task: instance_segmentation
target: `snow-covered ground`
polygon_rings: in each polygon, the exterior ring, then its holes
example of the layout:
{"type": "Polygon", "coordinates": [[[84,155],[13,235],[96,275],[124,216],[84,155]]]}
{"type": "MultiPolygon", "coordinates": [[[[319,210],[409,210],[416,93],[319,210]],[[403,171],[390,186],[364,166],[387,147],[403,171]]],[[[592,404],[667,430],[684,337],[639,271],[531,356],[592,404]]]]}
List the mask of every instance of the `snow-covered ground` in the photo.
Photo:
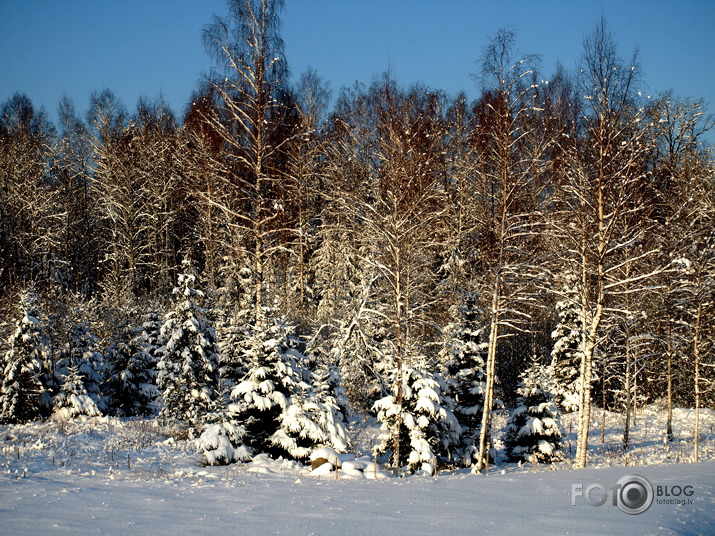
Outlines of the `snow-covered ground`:
{"type": "MultiPolygon", "coordinates": [[[[261,457],[251,463],[220,467],[201,467],[199,458],[186,442],[166,438],[152,421],[128,421],[106,418],[60,424],[50,422],[0,427],[2,446],[0,481],[0,534],[27,535],[223,534],[258,535],[281,534],[399,535],[442,534],[715,534],[715,412],[701,410],[701,464],[690,463],[692,430],[689,410],[675,410],[674,423],[676,441],[669,449],[663,442],[663,413],[651,406],[640,413],[632,434],[633,448],[626,453],[621,452],[622,416],[607,413],[605,443],[600,445],[600,412],[594,416],[590,468],[573,471],[567,461],[552,468],[499,463],[488,475],[472,475],[466,470],[445,471],[436,476],[411,476],[403,478],[347,471],[318,476],[300,464],[261,457]],[[593,507],[581,496],[572,497],[572,487],[583,490],[596,483],[612,493],[611,487],[628,474],[642,475],[651,482],[657,495],[651,507],[640,515],[628,515],[612,504],[610,494],[604,506],[593,507]]],[[[372,422],[353,425],[353,439],[359,456],[374,444],[376,433],[372,422]]],[[[565,416],[563,423],[567,432],[574,416],[565,416]]],[[[599,488],[591,494],[595,503],[599,496],[599,488]]]]}

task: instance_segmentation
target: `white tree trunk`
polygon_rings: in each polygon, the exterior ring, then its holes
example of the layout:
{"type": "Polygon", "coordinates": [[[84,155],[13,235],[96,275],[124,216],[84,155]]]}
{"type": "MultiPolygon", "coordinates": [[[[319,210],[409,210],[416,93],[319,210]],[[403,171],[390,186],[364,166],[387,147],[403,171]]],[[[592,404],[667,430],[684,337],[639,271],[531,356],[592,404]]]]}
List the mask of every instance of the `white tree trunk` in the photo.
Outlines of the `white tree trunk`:
{"type": "Polygon", "coordinates": [[[496,374],[496,366],[497,344],[499,332],[498,328],[499,322],[499,310],[500,280],[498,275],[494,285],[492,300],[490,320],[491,320],[490,333],[488,345],[488,351],[486,375],[486,385],[483,406],[483,411],[480,431],[479,450],[477,462],[473,470],[475,473],[481,471],[488,463],[488,446],[491,442],[491,427],[494,385],[496,374]]]}
{"type": "MultiPolygon", "coordinates": [[[[698,302],[695,326],[695,330],[693,344],[693,353],[695,369],[694,374],[695,411],[694,436],[694,443],[693,460],[696,464],[699,460],[699,424],[700,392],[700,356],[699,345],[702,311],[702,303],[698,302]]],[[[702,275],[698,274],[698,284],[702,275]]]]}

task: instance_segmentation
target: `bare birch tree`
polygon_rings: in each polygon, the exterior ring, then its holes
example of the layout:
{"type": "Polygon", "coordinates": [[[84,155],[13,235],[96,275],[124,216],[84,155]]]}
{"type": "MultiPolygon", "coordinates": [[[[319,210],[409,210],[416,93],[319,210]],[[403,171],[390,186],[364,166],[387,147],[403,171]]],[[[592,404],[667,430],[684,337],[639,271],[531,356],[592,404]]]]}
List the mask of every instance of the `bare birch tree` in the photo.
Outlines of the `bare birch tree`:
{"type": "Polygon", "coordinates": [[[4,258],[0,266],[0,280],[11,286],[42,280],[47,281],[51,276],[52,245],[56,240],[55,209],[54,204],[55,196],[47,180],[47,161],[51,155],[54,132],[43,110],[36,110],[27,96],[17,93],[0,107],[0,257],[4,258]]]}
{"type": "Polygon", "coordinates": [[[611,301],[614,296],[640,292],[643,283],[656,274],[657,270],[623,276],[624,266],[634,265],[655,254],[654,250],[647,247],[640,248],[649,227],[648,220],[638,221],[644,210],[643,194],[646,178],[643,162],[647,147],[642,110],[635,103],[638,68],[635,55],[628,64],[617,56],[615,43],[606,26],[605,20],[601,20],[585,41],[579,78],[581,95],[584,100],[583,134],[578,145],[574,147],[565,182],[559,186],[561,209],[554,221],[561,245],[561,260],[580,281],[579,287],[581,344],[579,420],[576,461],[577,467],[586,467],[591,413],[591,393],[594,363],[604,318],[612,314],[611,301]]]}
{"type": "Polygon", "coordinates": [[[249,262],[252,284],[253,318],[257,324],[263,321],[267,301],[265,293],[270,263],[286,246],[286,232],[292,236],[293,230],[284,223],[285,207],[284,200],[286,181],[279,165],[279,157],[287,139],[282,120],[285,108],[281,93],[285,91],[287,68],[279,31],[282,0],[230,0],[228,17],[216,19],[204,29],[204,44],[216,63],[213,85],[220,101],[219,110],[205,118],[222,141],[224,165],[216,168],[227,170],[218,177],[227,193],[226,197],[205,200],[223,213],[236,236],[233,255],[245,256],[249,262]]]}
{"type": "MultiPolygon", "coordinates": [[[[356,190],[349,185],[333,194],[339,205],[352,219],[360,221],[361,258],[376,276],[370,287],[381,307],[370,311],[386,327],[387,337],[378,350],[394,371],[392,380],[396,409],[392,446],[393,464],[397,469],[403,462],[407,452],[400,452],[401,438],[405,431],[402,415],[404,373],[407,366],[427,366],[424,343],[436,329],[432,308],[439,299],[434,293],[436,285],[434,268],[440,246],[441,219],[444,215],[444,195],[439,181],[444,149],[445,128],[440,94],[427,92],[418,86],[404,93],[387,74],[372,86],[369,94],[374,120],[364,184],[356,190]]],[[[342,143],[361,146],[363,133],[359,117],[356,124],[343,126],[345,136],[342,143]]],[[[345,177],[351,182],[355,177],[345,177]]]]}
{"type": "Polygon", "coordinates": [[[535,191],[535,178],[540,172],[540,161],[546,146],[534,136],[528,115],[539,111],[536,106],[533,78],[535,56],[518,56],[515,50],[515,32],[501,29],[485,49],[482,64],[482,77],[488,88],[484,96],[478,120],[476,144],[481,164],[478,170],[480,203],[481,256],[479,260],[484,278],[480,285],[487,303],[489,333],[484,402],[479,441],[479,452],[474,471],[479,471],[488,463],[499,341],[517,331],[527,329],[530,317],[526,304],[533,300],[528,288],[539,278],[541,269],[532,263],[538,220],[533,202],[540,196],[535,191]]]}
{"type": "MultiPolygon", "coordinates": [[[[661,223],[656,234],[661,244],[663,264],[668,264],[675,260],[682,259],[694,239],[693,224],[703,207],[701,202],[707,199],[708,188],[703,186],[707,171],[707,156],[702,142],[703,136],[715,126],[715,119],[707,114],[703,101],[678,100],[669,92],[660,97],[650,108],[654,140],[654,172],[657,182],[658,195],[656,200],[658,216],[661,223]]],[[[665,355],[667,416],[666,421],[666,438],[673,442],[672,414],[674,395],[674,378],[688,351],[683,346],[683,325],[677,321],[680,289],[678,283],[682,264],[671,264],[661,277],[663,290],[660,310],[662,347],[665,355]]]]}

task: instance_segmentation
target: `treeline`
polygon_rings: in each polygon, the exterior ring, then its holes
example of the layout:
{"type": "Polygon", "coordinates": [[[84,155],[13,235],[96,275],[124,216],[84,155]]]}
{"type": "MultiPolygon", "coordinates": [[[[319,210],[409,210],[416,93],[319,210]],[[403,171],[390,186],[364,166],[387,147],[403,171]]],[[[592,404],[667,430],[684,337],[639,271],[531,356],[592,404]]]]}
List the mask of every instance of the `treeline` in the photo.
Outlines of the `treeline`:
{"type": "MultiPolygon", "coordinates": [[[[513,31],[499,30],[481,57],[481,95],[473,101],[418,85],[404,88],[388,75],[340,91],[333,105],[328,83],[311,70],[290,83],[280,33],[280,1],[233,0],[227,16],[213,21],[202,34],[215,65],[179,120],[163,102],[142,99],[130,114],[110,91],[94,93],[84,121],[67,98],[60,103],[58,126],[20,93],[2,104],[0,123],[0,289],[5,319],[2,354],[13,357],[17,331],[42,323],[45,348],[35,368],[51,408],[73,368],[70,356],[95,352],[109,371],[121,340],[134,340],[149,317],[155,322],[153,348],[165,348],[172,332],[160,328],[165,313],[177,315],[171,292],[186,284],[182,261],[189,261],[207,295],[202,310],[215,332],[215,350],[207,350],[212,401],[194,423],[199,434],[208,413],[231,422],[229,399],[247,395],[245,380],[264,385],[256,339],[284,341],[280,351],[261,351],[303,362],[300,374],[324,379],[300,391],[325,391],[326,377],[339,378],[354,411],[378,413],[393,437],[383,448],[403,464],[425,399],[447,408],[457,424],[434,408],[425,438],[435,456],[446,436],[456,437],[464,457],[480,466],[488,460],[492,407],[516,404],[521,374],[534,363],[549,372],[548,388],[562,410],[580,412],[577,465],[585,466],[591,403],[624,413],[624,446],[638,406],[663,399],[668,409],[667,436],[672,439],[670,410],[674,404],[696,407],[713,404],[715,253],[715,176],[710,146],[702,138],[714,123],[700,100],[642,96],[637,58],[622,60],[603,20],[585,40],[579,67],[573,73],[560,68],[546,81],[535,56],[518,55],[513,31]],[[295,327],[295,335],[274,335],[286,323],[295,327]]],[[[128,415],[160,411],[162,398],[131,410],[115,402],[111,411],[128,415]]],[[[153,364],[140,383],[156,387],[158,353],[143,360],[153,364]]],[[[104,376],[85,394],[96,403],[111,381],[104,376]]],[[[265,427],[233,436],[234,448],[265,432],[265,427]]],[[[273,422],[289,422],[277,397],[273,402],[273,422]]],[[[7,393],[12,360],[5,357],[3,384],[7,393]]],[[[144,343],[136,345],[132,358],[147,350],[144,343]]]]}

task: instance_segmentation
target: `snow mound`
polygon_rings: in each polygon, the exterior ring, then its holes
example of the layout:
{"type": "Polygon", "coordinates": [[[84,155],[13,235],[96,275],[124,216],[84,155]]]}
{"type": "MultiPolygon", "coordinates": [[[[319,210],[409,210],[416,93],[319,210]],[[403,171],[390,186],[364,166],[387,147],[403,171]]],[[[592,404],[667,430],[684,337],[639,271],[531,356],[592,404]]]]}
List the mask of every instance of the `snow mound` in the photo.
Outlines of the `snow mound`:
{"type": "Polygon", "coordinates": [[[310,455],[310,461],[313,462],[322,458],[328,461],[333,467],[337,467],[339,468],[341,464],[340,455],[336,450],[329,447],[322,447],[314,450],[310,455]]]}

